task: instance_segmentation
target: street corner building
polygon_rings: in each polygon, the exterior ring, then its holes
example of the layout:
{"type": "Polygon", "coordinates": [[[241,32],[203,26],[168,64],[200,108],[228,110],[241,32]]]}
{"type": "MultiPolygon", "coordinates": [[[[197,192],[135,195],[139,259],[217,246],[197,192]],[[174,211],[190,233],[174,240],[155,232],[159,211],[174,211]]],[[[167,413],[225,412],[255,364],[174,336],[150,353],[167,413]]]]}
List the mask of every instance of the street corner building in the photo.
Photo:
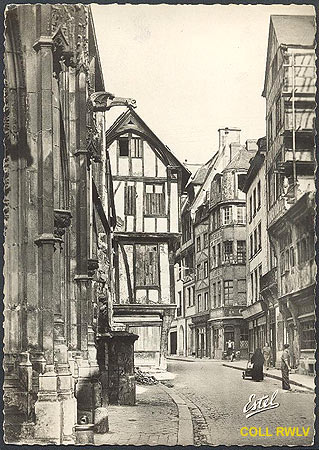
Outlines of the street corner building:
{"type": "Polygon", "coordinates": [[[178,247],[181,230],[180,209],[180,198],[189,177],[190,173],[148,127],[134,110],[130,108],[120,116],[107,132],[107,146],[112,168],[116,209],[116,224],[114,235],[116,282],[116,300],[113,307],[114,322],[124,324],[128,330],[140,336],[135,345],[135,362],[136,366],[166,369],[166,358],[169,329],[176,309],[174,268],[176,247],[178,247]]]}
{"type": "MultiPolygon", "coordinates": [[[[106,126],[105,111],[114,106],[136,106],[133,100],[113,96],[105,90],[90,8],[82,5],[9,5],[5,15],[5,98],[4,217],[5,221],[4,310],[4,389],[5,441],[13,443],[91,443],[93,430],[108,430],[106,404],[135,404],[134,360],[133,345],[138,336],[113,325],[113,305],[115,299],[113,231],[116,219],[111,168],[106,146],[106,126]]],[[[157,242],[159,255],[164,251],[157,242]]]]}
{"type": "Polygon", "coordinates": [[[315,243],[315,101],[316,85],[315,62],[315,18],[311,16],[287,15],[272,15],[270,21],[264,87],[262,94],[266,101],[266,136],[240,144],[240,129],[230,127],[219,130],[219,148],[209,161],[195,170],[186,187],[182,202],[182,240],[176,254],[176,289],[177,308],[170,332],[169,354],[206,358],[229,359],[233,351],[241,360],[251,357],[255,350],[269,344],[271,351],[271,363],[278,369],[284,344],[289,343],[291,366],[301,374],[314,375],[315,359],[315,280],[316,274],[315,243]]]}

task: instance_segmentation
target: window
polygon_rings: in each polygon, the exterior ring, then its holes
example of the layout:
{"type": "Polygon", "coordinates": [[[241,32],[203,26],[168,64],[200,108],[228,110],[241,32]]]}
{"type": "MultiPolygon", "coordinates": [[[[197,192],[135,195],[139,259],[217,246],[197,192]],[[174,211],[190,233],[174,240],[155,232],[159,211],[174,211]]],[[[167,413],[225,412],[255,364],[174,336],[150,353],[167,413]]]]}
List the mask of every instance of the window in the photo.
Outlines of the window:
{"type": "Polygon", "coordinates": [[[253,271],[250,275],[251,287],[251,297],[253,303],[254,301],[254,276],[253,271]]]}
{"type": "Polygon", "coordinates": [[[293,247],[290,247],[290,266],[293,267],[295,266],[295,251],[293,247]]]}
{"type": "Polygon", "coordinates": [[[158,249],[157,245],[148,245],[136,244],[136,286],[159,286],[159,260],[158,249]]]}
{"type": "Polygon", "coordinates": [[[130,142],[131,146],[131,157],[134,158],[142,158],[143,154],[143,142],[141,139],[137,138],[132,138],[130,142]]]}
{"type": "Polygon", "coordinates": [[[216,246],[213,246],[212,249],[212,261],[211,263],[213,268],[215,268],[217,266],[216,255],[216,246]]]}
{"type": "Polygon", "coordinates": [[[198,311],[201,311],[201,305],[202,307],[201,302],[201,294],[198,294],[197,299],[197,305],[198,311]]]}
{"type": "Polygon", "coordinates": [[[281,98],[279,95],[278,98],[276,100],[276,107],[275,105],[276,111],[276,133],[278,133],[281,127],[282,121],[281,104],[281,98]]]}
{"type": "Polygon", "coordinates": [[[233,281],[231,280],[225,280],[224,283],[224,302],[225,306],[228,306],[233,304],[233,281]]]}
{"type": "Polygon", "coordinates": [[[242,264],[246,262],[246,241],[237,241],[237,263],[242,263],[242,264]]]}
{"type": "Polygon", "coordinates": [[[177,316],[181,316],[182,314],[182,294],[179,290],[178,295],[178,299],[177,312],[177,316]]]}
{"type": "Polygon", "coordinates": [[[213,307],[216,307],[217,306],[216,303],[217,298],[216,293],[217,295],[216,288],[216,283],[213,283],[213,307]]]}
{"type": "Polygon", "coordinates": [[[309,320],[311,321],[301,322],[300,326],[301,328],[301,349],[316,349],[315,334],[315,327],[314,320],[309,320]]]}
{"type": "Polygon", "coordinates": [[[249,223],[251,223],[253,215],[252,204],[252,195],[250,195],[249,200],[249,223]]]}
{"type": "Polygon", "coordinates": [[[246,222],[245,211],[245,207],[243,206],[237,206],[237,223],[240,224],[245,224],[246,222]]]}
{"type": "Polygon", "coordinates": [[[199,235],[196,240],[196,245],[197,251],[198,253],[201,249],[201,239],[199,235]]]}
{"type": "Polygon", "coordinates": [[[253,244],[253,232],[250,236],[250,257],[251,259],[254,253],[253,244]]]}
{"type": "Polygon", "coordinates": [[[257,208],[258,210],[261,206],[261,183],[262,182],[258,181],[257,186],[257,208]]]}
{"type": "Polygon", "coordinates": [[[204,278],[207,278],[208,276],[208,261],[205,261],[204,264],[204,278]]]}
{"type": "Polygon", "coordinates": [[[260,289],[260,282],[262,275],[262,265],[261,263],[258,267],[258,273],[259,287],[259,291],[260,289]]]}
{"type": "Polygon", "coordinates": [[[184,243],[191,239],[192,235],[192,224],[191,217],[189,213],[188,213],[183,217],[182,224],[182,242],[184,243]]]}
{"type": "Polygon", "coordinates": [[[217,306],[221,306],[221,283],[222,282],[218,281],[217,286],[217,306]]]}
{"type": "Polygon", "coordinates": [[[256,188],[254,188],[253,193],[253,217],[255,216],[256,212],[256,188]]]}
{"type": "Polygon", "coordinates": [[[208,233],[204,233],[203,237],[204,243],[204,248],[207,248],[208,246],[208,233]]]}
{"type": "Polygon", "coordinates": [[[309,238],[305,237],[300,240],[299,240],[297,244],[298,260],[298,264],[304,263],[304,262],[308,261],[309,257],[308,243],[308,239],[309,238]]]}
{"type": "Polygon", "coordinates": [[[129,140],[127,137],[123,137],[119,139],[119,156],[123,157],[127,157],[129,154],[129,140]]]}
{"type": "Polygon", "coordinates": [[[201,271],[201,264],[198,264],[197,267],[197,280],[200,280],[201,278],[201,274],[202,276],[201,271]]]}
{"type": "Polygon", "coordinates": [[[221,263],[221,246],[220,242],[217,246],[217,265],[219,266],[221,263]]]}
{"type": "Polygon", "coordinates": [[[254,272],[255,280],[255,301],[258,301],[259,291],[258,274],[258,272],[256,268],[254,272]]]}
{"type": "Polygon", "coordinates": [[[204,295],[204,309],[207,310],[208,310],[208,292],[205,292],[204,295]]]}
{"type": "Polygon", "coordinates": [[[237,282],[238,289],[237,287],[238,294],[246,294],[246,279],[238,279],[238,284],[237,282]]]}
{"type": "Polygon", "coordinates": [[[165,201],[164,184],[145,184],[145,215],[152,216],[161,216],[165,215],[165,201]]]}
{"type": "Polygon", "coordinates": [[[231,241],[226,241],[222,244],[224,244],[224,262],[232,262],[233,252],[233,242],[231,241]]]}
{"type": "Polygon", "coordinates": [[[255,228],[254,231],[254,254],[257,253],[258,238],[257,235],[257,228],[255,228]]]}
{"type": "Polygon", "coordinates": [[[261,241],[261,222],[259,222],[258,227],[258,249],[260,250],[262,246],[261,241]]]}
{"type": "Polygon", "coordinates": [[[136,213],[136,190],[134,185],[129,185],[124,187],[124,214],[127,215],[135,215],[136,213]]]}
{"type": "Polygon", "coordinates": [[[267,132],[268,130],[268,144],[269,146],[272,141],[272,114],[271,111],[268,117],[267,128],[268,128],[267,132]]]}
{"type": "Polygon", "coordinates": [[[231,223],[232,219],[232,207],[230,206],[225,206],[224,209],[224,225],[227,225],[231,223]]]}

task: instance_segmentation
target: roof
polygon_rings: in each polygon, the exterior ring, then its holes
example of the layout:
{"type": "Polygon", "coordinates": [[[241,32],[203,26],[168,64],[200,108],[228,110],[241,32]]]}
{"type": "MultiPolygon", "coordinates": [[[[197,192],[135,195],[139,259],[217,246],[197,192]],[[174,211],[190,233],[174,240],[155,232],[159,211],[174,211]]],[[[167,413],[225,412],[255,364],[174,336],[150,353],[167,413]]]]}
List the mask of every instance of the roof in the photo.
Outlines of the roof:
{"type": "Polygon", "coordinates": [[[264,85],[262,95],[265,96],[270,63],[271,47],[273,43],[271,38],[273,29],[276,36],[277,41],[279,45],[303,47],[310,48],[315,48],[315,32],[316,30],[315,17],[311,15],[306,16],[302,15],[270,15],[270,21],[268,39],[268,43],[266,65],[264,85]]]}
{"type": "Polygon", "coordinates": [[[191,173],[177,158],[173,153],[152,131],[141,118],[132,108],[128,107],[128,109],[119,116],[106,132],[107,145],[109,145],[122,134],[131,131],[136,133],[137,132],[147,140],[153,144],[153,150],[163,161],[167,165],[181,168],[182,172],[183,185],[185,186],[190,177],[191,173]]]}
{"type": "Polygon", "coordinates": [[[204,182],[210,169],[210,168],[215,161],[217,157],[217,152],[213,157],[200,167],[196,172],[192,180],[192,183],[196,185],[202,185],[204,182]]]}
{"type": "Polygon", "coordinates": [[[224,171],[231,170],[237,170],[241,169],[248,170],[250,166],[250,160],[254,157],[257,150],[256,148],[256,151],[248,151],[245,146],[242,146],[237,152],[229,163],[225,168],[224,171]]]}
{"type": "Polygon", "coordinates": [[[315,46],[315,16],[287,15],[272,15],[271,20],[273,24],[276,36],[279,44],[283,44],[289,46],[295,46],[293,45],[302,46],[315,46]]]}

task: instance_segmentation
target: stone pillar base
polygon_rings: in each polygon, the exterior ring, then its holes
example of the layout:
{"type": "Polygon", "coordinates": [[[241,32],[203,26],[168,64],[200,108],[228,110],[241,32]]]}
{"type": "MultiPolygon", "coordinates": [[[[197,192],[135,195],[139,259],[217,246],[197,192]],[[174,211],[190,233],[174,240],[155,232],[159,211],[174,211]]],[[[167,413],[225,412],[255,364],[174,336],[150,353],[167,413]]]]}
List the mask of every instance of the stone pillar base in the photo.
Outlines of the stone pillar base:
{"type": "Polygon", "coordinates": [[[51,371],[39,375],[39,389],[38,398],[35,404],[35,414],[36,418],[34,432],[34,439],[48,443],[60,444],[62,435],[61,422],[62,424],[62,412],[61,403],[58,399],[57,388],[57,376],[55,372],[51,371]]]}
{"type": "Polygon", "coordinates": [[[95,409],[94,416],[94,432],[99,434],[103,434],[108,432],[109,430],[108,409],[105,407],[99,407],[95,409]]]}

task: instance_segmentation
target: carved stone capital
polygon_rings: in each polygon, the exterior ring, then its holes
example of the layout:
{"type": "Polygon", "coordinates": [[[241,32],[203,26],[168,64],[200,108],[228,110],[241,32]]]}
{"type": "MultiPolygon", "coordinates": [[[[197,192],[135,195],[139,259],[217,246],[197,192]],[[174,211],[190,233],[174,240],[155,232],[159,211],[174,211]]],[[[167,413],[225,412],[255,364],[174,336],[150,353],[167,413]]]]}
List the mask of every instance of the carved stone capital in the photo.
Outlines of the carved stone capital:
{"type": "Polygon", "coordinates": [[[71,212],[68,210],[63,210],[55,209],[54,212],[54,235],[58,238],[62,239],[62,238],[65,233],[66,229],[70,226],[71,222],[72,216],[71,212]]]}
{"type": "Polygon", "coordinates": [[[92,259],[88,259],[88,275],[91,277],[93,277],[95,273],[95,272],[98,268],[99,267],[99,263],[97,259],[96,259],[90,258],[92,259]]]}

